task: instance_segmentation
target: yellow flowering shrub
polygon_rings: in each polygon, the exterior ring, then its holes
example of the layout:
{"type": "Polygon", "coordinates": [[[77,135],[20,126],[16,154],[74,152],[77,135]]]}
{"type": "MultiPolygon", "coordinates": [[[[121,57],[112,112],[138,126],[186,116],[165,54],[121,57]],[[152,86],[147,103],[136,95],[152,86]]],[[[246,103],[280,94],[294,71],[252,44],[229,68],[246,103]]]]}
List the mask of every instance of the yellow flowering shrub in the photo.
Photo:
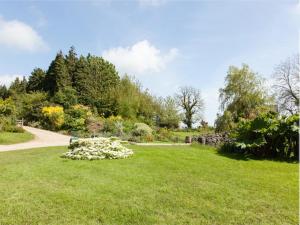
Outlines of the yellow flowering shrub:
{"type": "Polygon", "coordinates": [[[46,106],[48,107],[43,107],[42,110],[43,117],[45,118],[48,124],[51,129],[57,129],[61,127],[64,123],[64,112],[63,107],[59,106],[46,106]]]}

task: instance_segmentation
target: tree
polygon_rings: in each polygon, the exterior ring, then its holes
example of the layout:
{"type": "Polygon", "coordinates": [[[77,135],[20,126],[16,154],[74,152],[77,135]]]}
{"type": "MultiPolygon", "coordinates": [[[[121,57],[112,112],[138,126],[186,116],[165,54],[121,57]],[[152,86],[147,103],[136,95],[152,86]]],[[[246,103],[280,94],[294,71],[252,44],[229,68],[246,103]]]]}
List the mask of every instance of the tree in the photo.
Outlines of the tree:
{"type": "Polygon", "coordinates": [[[276,67],[273,75],[275,78],[275,85],[273,85],[274,92],[276,93],[276,98],[279,109],[283,113],[287,112],[291,114],[295,114],[299,112],[300,87],[300,80],[299,76],[300,70],[299,53],[283,62],[276,67]]]}
{"type": "Polygon", "coordinates": [[[46,74],[45,81],[45,87],[46,89],[50,94],[52,97],[57,91],[62,90],[66,87],[71,86],[71,84],[72,84],[70,75],[69,75],[67,67],[65,63],[65,59],[61,51],[56,55],[56,56],[54,60],[52,61],[46,74]]]}
{"type": "Polygon", "coordinates": [[[62,105],[65,109],[69,109],[71,106],[76,105],[78,101],[76,93],[76,90],[71,87],[66,87],[56,92],[52,99],[54,103],[56,103],[62,105]]]}
{"type": "Polygon", "coordinates": [[[204,102],[201,96],[200,90],[198,90],[192,87],[181,87],[178,94],[175,95],[176,100],[178,105],[183,111],[184,118],[183,121],[187,126],[188,128],[192,128],[192,124],[198,121],[201,117],[201,113],[203,112],[204,108],[204,102]]]}
{"type": "Polygon", "coordinates": [[[221,103],[221,110],[230,112],[233,118],[233,122],[238,122],[240,117],[245,118],[252,118],[256,116],[259,112],[258,108],[261,110],[267,110],[267,111],[271,109],[271,99],[267,94],[267,92],[263,85],[263,79],[257,74],[250,70],[249,66],[243,63],[242,68],[239,68],[231,65],[225,79],[225,87],[219,90],[220,94],[219,96],[221,103]],[[270,106],[265,108],[261,106],[270,106]]]}
{"type": "Polygon", "coordinates": [[[45,81],[46,72],[40,68],[35,68],[31,74],[28,79],[27,91],[29,92],[34,91],[42,91],[44,89],[45,81]]]}
{"type": "Polygon", "coordinates": [[[158,114],[158,120],[157,122],[158,126],[162,127],[171,128],[177,128],[179,125],[180,120],[180,116],[177,108],[175,99],[169,96],[167,97],[158,99],[158,100],[160,107],[160,111],[158,114]]]}
{"type": "Polygon", "coordinates": [[[69,75],[71,78],[72,82],[74,82],[74,74],[76,69],[76,65],[78,61],[77,55],[75,49],[74,45],[73,47],[72,45],[68,53],[69,54],[65,56],[65,60],[67,68],[69,75]]]}
{"type": "Polygon", "coordinates": [[[76,68],[74,74],[74,88],[76,89],[79,96],[79,101],[80,103],[89,105],[97,108],[98,112],[102,115],[106,117],[117,113],[117,101],[115,95],[116,89],[119,83],[119,76],[113,64],[112,64],[100,57],[88,55],[87,59],[82,55],[77,63],[76,68]]]}
{"type": "Polygon", "coordinates": [[[14,95],[19,94],[26,93],[27,83],[27,81],[25,77],[24,76],[22,80],[21,81],[19,77],[17,77],[11,84],[9,88],[9,93],[10,95],[14,95]]]}
{"type": "Polygon", "coordinates": [[[9,92],[6,86],[4,85],[0,85],[0,98],[5,99],[9,97],[9,92]]]}
{"type": "Polygon", "coordinates": [[[231,112],[226,110],[222,115],[218,114],[217,113],[217,118],[215,122],[216,132],[230,131],[236,127],[236,125],[233,120],[233,117],[231,112]]]}
{"type": "Polygon", "coordinates": [[[41,112],[43,107],[49,104],[47,100],[48,98],[47,93],[45,92],[30,92],[32,93],[27,93],[18,97],[17,102],[21,102],[21,106],[19,112],[19,118],[25,118],[23,119],[27,122],[37,121],[40,121],[42,117],[42,113],[41,112]]]}

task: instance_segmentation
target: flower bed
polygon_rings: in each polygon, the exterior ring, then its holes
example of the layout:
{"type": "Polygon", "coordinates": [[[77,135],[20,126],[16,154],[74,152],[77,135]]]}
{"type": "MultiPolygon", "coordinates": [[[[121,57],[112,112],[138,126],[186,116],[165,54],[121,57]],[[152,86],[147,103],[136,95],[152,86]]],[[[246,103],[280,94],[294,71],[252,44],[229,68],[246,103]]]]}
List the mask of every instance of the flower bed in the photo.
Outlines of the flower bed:
{"type": "Polygon", "coordinates": [[[98,138],[84,138],[78,139],[72,142],[69,147],[70,150],[68,152],[64,153],[62,157],[67,158],[81,160],[87,159],[88,160],[111,159],[126,158],[133,154],[133,151],[123,146],[118,139],[112,138],[106,138],[100,137],[98,138]]]}

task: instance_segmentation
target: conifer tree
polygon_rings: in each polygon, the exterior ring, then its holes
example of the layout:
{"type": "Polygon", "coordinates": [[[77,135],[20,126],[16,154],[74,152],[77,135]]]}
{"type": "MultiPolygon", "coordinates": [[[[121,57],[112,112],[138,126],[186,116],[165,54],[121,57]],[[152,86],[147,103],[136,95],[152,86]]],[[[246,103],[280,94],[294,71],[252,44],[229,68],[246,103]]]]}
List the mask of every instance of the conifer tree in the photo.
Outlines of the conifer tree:
{"type": "Polygon", "coordinates": [[[45,80],[46,82],[45,87],[48,92],[49,90],[50,95],[53,96],[57,91],[62,90],[67,87],[70,87],[72,83],[71,78],[68,72],[67,65],[66,67],[65,59],[61,51],[56,55],[56,58],[52,61],[48,70],[46,74],[46,78],[45,80]]]}
{"type": "Polygon", "coordinates": [[[40,68],[35,68],[31,74],[31,75],[28,80],[27,90],[28,92],[33,91],[42,91],[44,89],[45,79],[46,74],[45,71],[40,68]]]}
{"type": "Polygon", "coordinates": [[[74,81],[74,75],[76,68],[76,64],[78,61],[77,55],[75,49],[74,45],[73,47],[72,45],[68,53],[69,54],[65,56],[66,65],[68,70],[69,75],[71,78],[73,84],[74,81]]]}

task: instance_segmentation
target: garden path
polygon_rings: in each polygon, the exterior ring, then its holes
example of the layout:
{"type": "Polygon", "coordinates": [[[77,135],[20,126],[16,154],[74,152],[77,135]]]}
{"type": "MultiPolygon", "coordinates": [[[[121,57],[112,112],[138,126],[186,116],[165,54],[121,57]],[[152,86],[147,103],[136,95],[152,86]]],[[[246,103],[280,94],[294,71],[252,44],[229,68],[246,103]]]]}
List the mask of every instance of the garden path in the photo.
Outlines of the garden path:
{"type": "Polygon", "coordinates": [[[3,151],[21,150],[26,149],[37,148],[41,147],[58,146],[65,146],[69,144],[70,136],[64,135],[54,132],[46,130],[31,127],[25,126],[23,126],[24,129],[32,134],[36,137],[32,140],[27,142],[15,144],[7,145],[0,145],[0,152],[3,151]]]}

